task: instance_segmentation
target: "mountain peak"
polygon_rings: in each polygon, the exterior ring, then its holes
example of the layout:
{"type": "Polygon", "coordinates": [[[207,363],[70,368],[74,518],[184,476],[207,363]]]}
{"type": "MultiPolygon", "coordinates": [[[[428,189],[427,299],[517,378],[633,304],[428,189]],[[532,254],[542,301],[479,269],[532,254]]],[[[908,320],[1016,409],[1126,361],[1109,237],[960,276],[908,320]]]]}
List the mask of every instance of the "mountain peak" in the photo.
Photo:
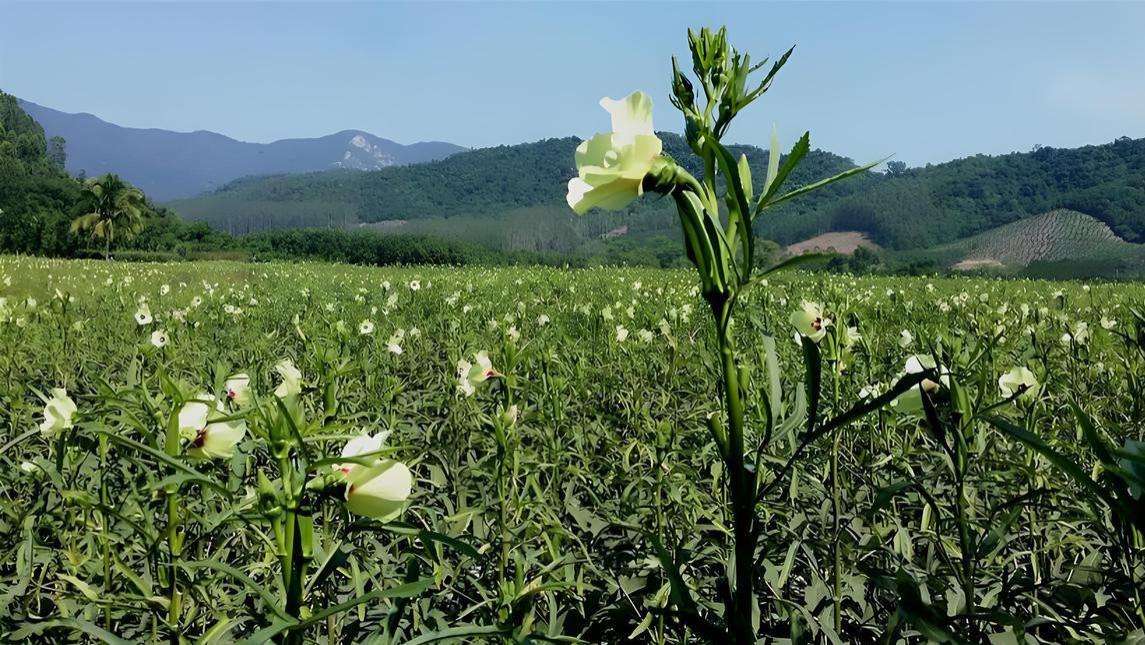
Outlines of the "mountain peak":
{"type": "Polygon", "coordinates": [[[116,125],[89,113],[66,113],[20,99],[18,104],[44,128],[47,137],[60,136],[66,140],[67,168],[72,174],[84,173],[90,176],[114,172],[141,188],[152,198],[161,201],[191,196],[212,190],[244,176],[311,172],[334,169],[370,170],[442,159],[466,148],[443,142],[418,143],[403,145],[361,130],[345,130],[321,137],[285,139],[268,143],[243,142],[213,131],[179,132],[155,128],[133,128],[116,125]]]}

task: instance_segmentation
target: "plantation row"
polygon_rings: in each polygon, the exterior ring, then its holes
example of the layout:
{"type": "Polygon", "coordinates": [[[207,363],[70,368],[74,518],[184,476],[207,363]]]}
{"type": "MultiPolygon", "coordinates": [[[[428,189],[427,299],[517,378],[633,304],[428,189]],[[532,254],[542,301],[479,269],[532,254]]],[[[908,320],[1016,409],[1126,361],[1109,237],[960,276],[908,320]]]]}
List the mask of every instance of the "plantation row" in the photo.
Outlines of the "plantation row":
{"type": "MultiPolygon", "coordinates": [[[[5,258],[0,259],[0,496],[0,638],[120,642],[638,642],[675,643],[720,640],[709,631],[726,588],[732,535],[718,438],[717,348],[691,273],[638,270],[368,268],[210,263],[163,266],[5,258]]],[[[1111,642],[1142,637],[1143,544],[1126,513],[1142,506],[1141,426],[1145,336],[1133,311],[1143,287],[965,280],[875,279],[793,274],[746,291],[734,326],[744,390],[757,394],[745,408],[747,450],[760,449],[758,546],[748,571],[757,579],[754,622],[760,634],[801,642],[1038,642],[1111,642]],[[1017,439],[1023,432],[1049,443],[1041,453],[1017,439]],[[828,424],[857,405],[871,411],[828,424]]]]}

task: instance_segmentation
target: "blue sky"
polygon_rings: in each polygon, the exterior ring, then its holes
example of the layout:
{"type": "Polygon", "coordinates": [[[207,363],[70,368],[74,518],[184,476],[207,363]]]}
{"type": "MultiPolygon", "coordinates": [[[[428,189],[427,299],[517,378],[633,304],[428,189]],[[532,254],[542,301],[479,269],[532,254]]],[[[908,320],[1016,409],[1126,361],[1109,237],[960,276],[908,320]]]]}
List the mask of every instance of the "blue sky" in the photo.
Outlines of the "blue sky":
{"type": "Polygon", "coordinates": [[[683,122],[667,101],[670,55],[686,56],[686,27],[728,24],[733,45],[758,57],[776,55],[794,43],[797,51],[766,97],[741,116],[730,136],[736,142],[765,144],[774,122],[786,146],[805,129],[812,132],[812,144],[863,161],[891,154],[913,166],[972,154],[1027,150],[1036,144],[1064,147],[1109,141],[1118,136],[1145,137],[1145,3],[847,3],[397,2],[23,2],[0,0],[0,89],[59,110],[91,113],[121,125],[186,130],[207,129],[252,142],[361,129],[402,142],[443,140],[473,147],[572,135],[586,136],[608,127],[607,115],[596,105],[601,95],[621,96],[638,87],[654,95],[657,129],[680,131],[683,122]]]}

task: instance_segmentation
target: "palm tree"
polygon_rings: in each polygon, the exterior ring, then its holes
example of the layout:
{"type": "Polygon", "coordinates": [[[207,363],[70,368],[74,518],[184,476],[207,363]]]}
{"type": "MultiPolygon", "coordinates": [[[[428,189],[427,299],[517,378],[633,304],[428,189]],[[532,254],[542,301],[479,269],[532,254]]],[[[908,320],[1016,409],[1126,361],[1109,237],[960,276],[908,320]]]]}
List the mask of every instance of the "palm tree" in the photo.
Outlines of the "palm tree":
{"type": "Polygon", "coordinates": [[[91,232],[92,237],[103,239],[105,247],[105,259],[110,259],[110,251],[113,241],[117,234],[124,239],[130,239],[140,232],[144,224],[144,216],[147,209],[144,193],[139,189],[125,182],[116,174],[108,174],[102,177],[89,179],[84,182],[80,202],[83,214],[77,217],[71,224],[71,232],[91,232]]]}

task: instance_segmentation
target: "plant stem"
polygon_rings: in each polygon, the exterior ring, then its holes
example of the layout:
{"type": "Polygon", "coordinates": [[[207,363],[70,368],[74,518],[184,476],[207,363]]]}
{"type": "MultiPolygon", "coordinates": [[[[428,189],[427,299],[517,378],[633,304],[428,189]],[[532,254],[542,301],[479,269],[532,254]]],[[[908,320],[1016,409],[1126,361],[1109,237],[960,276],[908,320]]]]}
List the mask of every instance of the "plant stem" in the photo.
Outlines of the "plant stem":
{"type": "MultiPolygon", "coordinates": [[[[833,622],[836,635],[840,635],[841,629],[841,605],[842,593],[840,539],[840,493],[839,470],[839,451],[842,427],[835,434],[832,446],[831,458],[832,504],[833,524],[831,541],[833,558],[833,622]]],[[[834,405],[837,410],[839,395],[839,382],[838,363],[836,363],[834,378],[834,405]]]]}
{"type": "Polygon", "coordinates": [[[719,348],[722,360],[723,389],[728,423],[728,450],[726,458],[732,509],[735,567],[735,585],[731,606],[726,608],[726,619],[735,643],[752,643],[755,639],[752,618],[754,607],[753,579],[754,543],[753,537],[754,505],[754,477],[749,476],[744,463],[744,411],[733,340],[729,326],[734,298],[713,304],[713,311],[716,315],[719,348]]]}
{"type": "Polygon", "coordinates": [[[969,526],[967,522],[965,504],[965,488],[964,481],[965,473],[959,471],[956,482],[956,511],[959,528],[959,542],[962,560],[962,571],[961,580],[963,593],[965,597],[965,615],[973,615],[975,608],[974,566],[969,526]]]}
{"type": "MultiPolygon", "coordinates": [[[[181,613],[181,596],[178,586],[178,564],[181,554],[182,543],[179,527],[179,515],[178,484],[171,484],[166,487],[167,503],[167,536],[169,555],[169,568],[168,575],[169,589],[168,626],[171,632],[170,637],[172,643],[178,643],[180,635],[179,620],[181,613]]],[[[165,453],[171,457],[177,457],[180,449],[180,438],[177,411],[174,411],[170,416],[165,437],[165,453]]]]}
{"type": "MultiPolygon", "coordinates": [[[[281,556],[283,586],[286,591],[285,610],[287,614],[295,618],[300,618],[303,601],[303,583],[305,576],[306,561],[302,541],[302,534],[304,527],[300,525],[299,501],[294,493],[294,465],[289,454],[290,446],[285,446],[278,460],[287,506],[282,519],[284,534],[282,543],[286,550],[281,556]]],[[[284,634],[283,642],[287,644],[303,643],[303,631],[291,629],[284,634]]]]}

